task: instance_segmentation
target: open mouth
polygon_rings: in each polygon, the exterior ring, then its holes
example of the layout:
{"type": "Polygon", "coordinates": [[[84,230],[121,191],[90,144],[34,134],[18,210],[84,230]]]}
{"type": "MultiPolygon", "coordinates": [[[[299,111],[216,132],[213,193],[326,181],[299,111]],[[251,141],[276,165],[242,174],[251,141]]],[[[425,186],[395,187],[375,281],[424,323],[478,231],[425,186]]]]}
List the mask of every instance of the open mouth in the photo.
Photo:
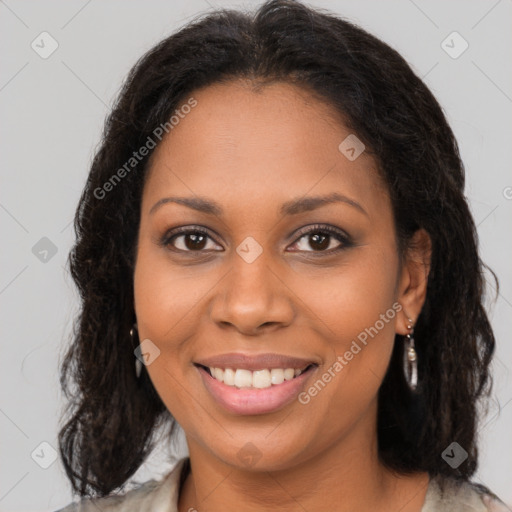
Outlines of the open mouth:
{"type": "Polygon", "coordinates": [[[301,369],[293,368],[282,368],[262,369],[254,371],[245,369],[227,368],[225,369],[213,367],[209,367],[196,363],[195,365],[214,379],[227,385],[239,389],[243,388],[264,389],[279,385],[286,381],[292,380],[310,371],[317,366],[314,362],[301,369]]]}

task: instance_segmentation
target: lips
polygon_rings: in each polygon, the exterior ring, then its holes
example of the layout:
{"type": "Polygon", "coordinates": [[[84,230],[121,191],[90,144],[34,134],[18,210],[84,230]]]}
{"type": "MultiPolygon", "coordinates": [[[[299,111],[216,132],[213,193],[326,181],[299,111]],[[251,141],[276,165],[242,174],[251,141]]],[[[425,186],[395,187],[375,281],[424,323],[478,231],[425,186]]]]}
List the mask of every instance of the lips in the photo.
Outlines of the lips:
{"type": "Polygon", "coordinates": [[[204,386],[211,398],[226,411],[238,415],[250,415],[271,413],[279,410],[293,402],[309,381],[317,372],[320,362],[314,359],[309,359],[270,353],[252,355],[236,353],[231,353],[198,359],[194,362],[204,386]],[[252,381],[247,380],[252,371],[252,381]],[[211,369],[215,370],[213,375],[211,369]]]}
{"type": "Polygon", "coordinates": [[[268,353],[252,355],[237,353],[228,353],[226,354],[218,355],[197,360],[193,363],[208,368],[208,367],[226,369],[226,368],[237,369],[243,369],[253,371],[268,369],[290,368],[301,370],[312,364],[317,365],[320,363],[313,359],[306,359],[272,353],[268,353]]]}
{"type": "Polygon", "coordinates": [[[227,385],[213,377],[203,366],[198,364],[196,367],[205,389],[214,402],[226,412],[237,415],[251,415],[266,414],[278,411],[294,402],[317,372],[319,367],[311,363],[306,370],[290,380],[286,380],[280,384],[260,389],[253,387],[239,387],[227,385]]]}

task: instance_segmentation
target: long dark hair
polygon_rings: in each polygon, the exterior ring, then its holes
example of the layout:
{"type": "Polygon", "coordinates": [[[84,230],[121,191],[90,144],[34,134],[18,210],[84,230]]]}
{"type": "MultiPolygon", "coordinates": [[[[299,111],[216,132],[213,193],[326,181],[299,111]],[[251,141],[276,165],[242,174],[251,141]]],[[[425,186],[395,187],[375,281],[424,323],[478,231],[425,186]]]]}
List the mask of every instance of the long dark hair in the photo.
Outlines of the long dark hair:
{"type": "Polygon", "coordinates": [[[176,108],[200,87],[245,77],[260,85],[282,80],[306,88],[342,115],[348,128],[360,138],[375,160],[390,192],[401,255],[416,230],[423,227],[432,239],[432,262],[425,305],[415,327],[420,386],[416,395],[409,393],[401,368],[402,337],[397,335],[389,368],[379,392],[378,429],[379,455],[385,465],[400,473],[428,471],[430,475],[445,474],[468,480],[477,466],[476,430],[479,399],[490,393],[489,366],[496,342],[484,307],[484,266],[478,255],[477,232],[464,195],[464,170],[456,141],[438,102],[401,56],[383,42],[346,20],[291,0],[269,0],[252,15],[226,9],[203,15],[154,47],[138,61],[129,74],[105,126],[102,142],[94,158],[74,219],[76,241],[69,255],[70,272],[80,292],[81,308],[74,327],[73,339],[61,366],[61,384],[68,401],[66,421],[59,433],[60,455],[74,491],[82,496],[103,496],[123,487],[154,449],[157,428],[168,426],[171,437],[176,424],[144,370],[139,381],[135,378],[133,349],[129,332],[134,320],[133,277],[142,193],[149,155],[139,160],[119,182],[111,179],[153,135],[155,128],[166,124],[176,108]],[[440,455],[455,440],[469,455],[455,471],[440,455]]]}

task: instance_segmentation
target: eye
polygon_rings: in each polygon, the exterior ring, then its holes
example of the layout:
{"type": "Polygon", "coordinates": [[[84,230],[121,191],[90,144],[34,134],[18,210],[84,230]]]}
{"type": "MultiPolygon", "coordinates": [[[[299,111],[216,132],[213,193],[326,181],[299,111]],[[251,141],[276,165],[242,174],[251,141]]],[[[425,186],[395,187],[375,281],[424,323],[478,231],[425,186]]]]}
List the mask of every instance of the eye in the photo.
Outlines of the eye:
{"type": "Polygon", "coordinates": [[[207,230],[198,226],[178,228],[166,234],[163,238],[161,244],[166,247],[173,246],[177,251],[188,252],[204,252],[205,249],[212,249],[207,247],[208,243],[208,240],[213,241],[207,230]]]}
{"type": "MultiPolygon", "coordinates": [[[[332,254],[353,245],[348,235],[342,231],[329,225],[314,225],[309,227],[303,228],[299,231],[299,238],[294,244],[297,248],[292,250],[292,252],[302,251],[307,252],[332,254]],[[331,245],[337,241],[339,245],[331,245]],[[314,250],[308,250],[308,246],[314,250]]],[[[215,249],[217,244],[213,243],[213,247],[208,247],[208,241],[213,242],[208,230],[199,226],[194,226],[190,227],[181,227],[173,230],[165,234],[160,242],[164,247],[168,247],[178,252],[194,252],[199,253],[211,250],[220,252],[224,249],[215,249]]]]}
{"type": "Polygon", "coordinates": [[[329,225],[315,225],[310,227],[304,228],[299,231],[300,236],[298,240],[294,245],[298,245],[298,251],[327,253],[331,254],[351,246],[352,244],[348,236],[342,231],[329,225]],[[313,249],[313,251],[307,250],[308,246],[313,249]],[[337,240],[338,245],[335,244],[337,240]]]}

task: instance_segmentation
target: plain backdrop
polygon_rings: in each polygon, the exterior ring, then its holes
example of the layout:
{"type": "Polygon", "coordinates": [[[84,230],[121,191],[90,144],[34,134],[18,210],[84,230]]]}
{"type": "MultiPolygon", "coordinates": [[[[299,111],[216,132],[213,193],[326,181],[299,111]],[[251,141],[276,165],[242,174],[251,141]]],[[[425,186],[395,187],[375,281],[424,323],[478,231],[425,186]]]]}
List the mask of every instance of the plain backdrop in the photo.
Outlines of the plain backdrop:
{"type": "MultiPolygon", "coordinates": [[[[58,381],[58,366],[71,331],[72,320],[78,308],[77,293],[64,265],[74,237],[71,221],[104,121],[126,73],[140,56],[194,16],[217,7],[257,7],[261,1],[190,0],[186,2],[107,0],[30,1],[0,0],[0,56],[1,161],[0,219],[2,231],[0,298],[2,330],[0,368],[0,511],[53,511],[73,500],[60,460],[55,458],[59,418],[64,406],[58,381]]],[[[401,0],[385,1],[311,0],[308,5],[324,8],[352,20],[398,50],[438,98],[458,139],[467,173],[467,193],[478,229],[482,259],[496,271],[501,283],[500,296],[493,302],[492,292],[487,304],[498,343],[493,368],[495,385],[489,414],[480,425],[481,464],[473,480],[483,483],[512,505],[512,346],[510,340],[512,309],[512,214],[511,136],[512,128],[512,45],[510,0],[487,1],[401,0]]],[[[173,464],[175,453],[162,447],[135,476],[141,481],[162,476],[173,464]]],[[[177,450],[186,450],[182,436],[177,450]]]]}

